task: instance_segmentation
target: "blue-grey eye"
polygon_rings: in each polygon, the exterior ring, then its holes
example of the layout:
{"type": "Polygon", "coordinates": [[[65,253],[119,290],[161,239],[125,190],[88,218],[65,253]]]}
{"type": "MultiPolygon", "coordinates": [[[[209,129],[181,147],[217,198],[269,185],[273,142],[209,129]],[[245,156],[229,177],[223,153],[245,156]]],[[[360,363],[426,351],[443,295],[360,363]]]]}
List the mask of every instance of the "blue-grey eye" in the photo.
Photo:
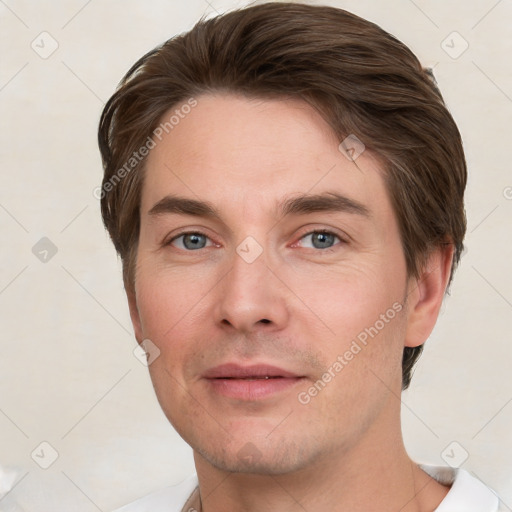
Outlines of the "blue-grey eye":
{"type": "Polygon", "coordinates": [[[172,240],[172,243],[181,249],[188,250],[195,250],[204,248],[207,244],[208,238],[205,234],[190,232],[192,233],[184,233],[178,236],[172,240]],[[181,243],[177,242],[180,241],[181,243]]]}
{"type": "Polygon", "coordinates": [[[305,235],[302,239],[310,238],[313,248],[320,249],[324,249],[332,247],[335,244],[336,240],[340,240],[338,236],[329,232],[315,231],[305,235]]]}

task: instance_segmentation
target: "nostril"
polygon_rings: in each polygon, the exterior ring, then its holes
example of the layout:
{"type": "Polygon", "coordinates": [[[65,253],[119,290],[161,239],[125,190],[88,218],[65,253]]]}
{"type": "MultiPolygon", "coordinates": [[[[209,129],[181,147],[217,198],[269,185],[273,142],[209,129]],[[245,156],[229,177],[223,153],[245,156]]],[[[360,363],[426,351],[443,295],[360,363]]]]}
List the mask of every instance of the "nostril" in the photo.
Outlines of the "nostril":
{"type": "Polygon", "coordinates": [[[266,319],[262,319],[261,321],[260,319],[260,322],[265,323],[270,323],[270,320],[266,319]]]}

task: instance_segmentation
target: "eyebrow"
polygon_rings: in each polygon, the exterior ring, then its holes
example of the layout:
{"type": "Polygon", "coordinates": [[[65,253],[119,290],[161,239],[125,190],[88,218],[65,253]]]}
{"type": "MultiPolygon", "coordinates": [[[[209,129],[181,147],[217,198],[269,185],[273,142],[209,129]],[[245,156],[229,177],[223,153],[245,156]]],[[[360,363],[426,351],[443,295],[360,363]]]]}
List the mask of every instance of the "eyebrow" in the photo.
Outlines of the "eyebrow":
{"type": "Polygon", "coordinates": [[[279,204],[279,208],[282,216],[291,215],[296,215],[320,212],[342,212],[360,215],[364,217],[370,217],[370,212],[368,208],[360,202],[335,192],[327,192],[322,194],[306,195],[301,195],[287,199],[279,204]]]}
{"type": "MultiPolygon", "coordinates": [[[[289,215],[304,215],[317,212],[342,212],[359,215],[368,218],[371,216],[368,208],[360,202],[335,192],[325,192],[327,193],[309,195],[305,194],[292,197],[278,203],[278,209],[279,217],[283,217],[289,215]]],[[[221,220],[221,214],[211,203],[173,195],[168,195],[155,204],[149,211],[149,216],[159,216],[165,214],[180,214],[221,220]]]]}

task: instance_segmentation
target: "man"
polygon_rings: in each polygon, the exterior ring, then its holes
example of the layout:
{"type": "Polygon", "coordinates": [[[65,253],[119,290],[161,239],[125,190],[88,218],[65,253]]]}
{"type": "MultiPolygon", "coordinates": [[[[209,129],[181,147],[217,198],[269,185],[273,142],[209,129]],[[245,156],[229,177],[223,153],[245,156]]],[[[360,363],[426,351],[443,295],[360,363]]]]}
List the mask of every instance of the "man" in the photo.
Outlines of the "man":
{"type": "Polygon", "coordinates": [[[101,194],[103,219],[122,260],[125,286],[137,341],[147,351],[151,378],[164,414],[193,450],[197,474],[179,487],[164,489],[119,510],[127,511],[386,511],[489,512],[499,510],[497,496],[465,471],[416,465],[406,454],[400,428],[400,392],[409,385],[413,366],[435,324],[448,285],[461,254],[465,230],[464,197],[466,166],[459,132],[431,76],[405,46],[377,26],[338,8],[269,2],[198,23],[189,33],[173,38],[135,63],[105,107],[100,124],[99,137],[105,172],[101,194]]]}

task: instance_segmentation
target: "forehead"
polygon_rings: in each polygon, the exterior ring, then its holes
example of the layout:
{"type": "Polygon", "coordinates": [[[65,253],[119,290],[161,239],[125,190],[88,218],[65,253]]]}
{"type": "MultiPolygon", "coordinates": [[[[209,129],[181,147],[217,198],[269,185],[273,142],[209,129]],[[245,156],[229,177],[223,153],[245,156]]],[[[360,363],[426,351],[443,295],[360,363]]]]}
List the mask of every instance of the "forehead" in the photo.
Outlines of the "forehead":
{"type": "MultiPolygon", "coordinates": [[[[245,212],[275,209],[284,197],[300,194],[319,194],[325,191],[335,191],[377,209],[388,208],[389,204],[379,163],[369,151],[364,151],[353,162],[339,148],[341,141],[316,110],[303,101],[284,99],[251,99],[226,93],[196,97],[197,105],[174,121],[150,153],[146,162],[141,208],[143,213],[148,212],[156,203],[169,194],[204,200],[218,205],[220,209],[245,212]]],[[[163,123],[177,110],[176,106],[162,117],[163,123]]]]}

